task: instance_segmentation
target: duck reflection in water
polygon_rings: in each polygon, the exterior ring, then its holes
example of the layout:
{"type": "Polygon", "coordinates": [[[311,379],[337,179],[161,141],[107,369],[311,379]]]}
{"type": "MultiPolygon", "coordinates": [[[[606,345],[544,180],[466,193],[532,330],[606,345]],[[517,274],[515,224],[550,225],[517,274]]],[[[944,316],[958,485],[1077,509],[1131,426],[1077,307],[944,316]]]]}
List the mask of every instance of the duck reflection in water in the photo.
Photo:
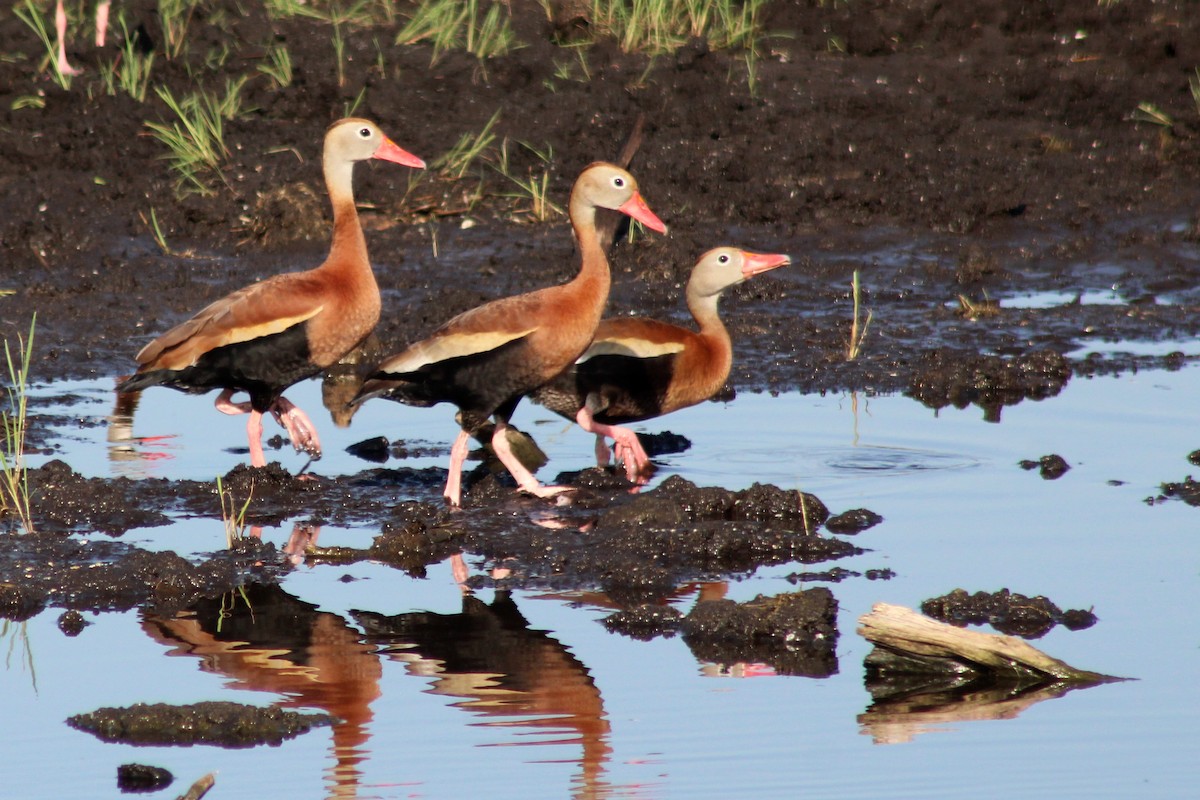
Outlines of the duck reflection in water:
{"type": "Polygon", "coordinates": [[[357,797],[361,773],[359,766],[367,757],[368,726],[373,717],[370,705],[380,695],[381,661],[375,651],[340,615],[319,611],[316,606],[292,596],[278,586],[250,584],[240,593],[204,600],[170,618],[146,612],[141,627],[153,640],[172,648],[167,655],[199,658],[202,671],[229,677],[228,688],[276,693],[285,697],[275,704],[288,709],[321,709],[340,720],[332,727],[332,766],[327,776],[330,798],[357,797]]]}
{"type": "Polygon", "coordinates": [[[609,742],[610,728],[600,692],[587,669],[564,645],[543,631],[531,629],[508,591],[497,590],[490,605],[470,594],[464,595],[461,614],[418,612],[389,616],[363,611],[351,612],[371,643],[381,646],[379,652],[388,658],[405,664],[410,673],[433,678],[429,693],[463,699],[454,706],[487,719],[479,725],[536,729],[547,733],[548,738],[513,743],[541,745],[578,743],[582,750],[573,798],[606,797],[610,788],[602,779],[611,749],[609,742]]]}
{"type": "Polygon", "coordinates": [[[490,605],[471,595],[464,596],[461,614],[418,612],[390,616],[364,611],[352,612],[366,636],[337,614],[325,612],[273,585],[250,585],[241,593],[205,600],[171,617],[145,612],[141,627],[152,639],[170,648],[168,655],[198,658],[203,671],[229,677],[228,688],[276,693],[286,698],[276,703],[283,708],[320,709],[339,719],[332,729],[332,766],[327,774],[328,798],[358,797],[362,776],[360,765],[368,758],[372,701],[381,696],[382,656],[404,664],[409,673],[431,679],[429,693],[463,699],[454,706],[489,719],[482,724],[544,730],[548,736],[526,744],[577,744],[582,748],[573,796],[579,798],[605,797],[609,788],[601,780],[609,753],[610,728],[599,692],[586,667],[559,642],[542,631],[531,630],[508,592],[498,591],[490,605]]]}

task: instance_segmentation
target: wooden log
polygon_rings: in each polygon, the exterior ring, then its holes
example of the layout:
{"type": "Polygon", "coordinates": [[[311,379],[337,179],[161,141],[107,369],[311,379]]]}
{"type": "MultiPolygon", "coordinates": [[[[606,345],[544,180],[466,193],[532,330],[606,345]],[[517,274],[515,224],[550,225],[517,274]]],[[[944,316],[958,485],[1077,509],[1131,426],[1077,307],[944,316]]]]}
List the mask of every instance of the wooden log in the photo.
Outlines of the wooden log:
{"type": "MultiPolygon", "coordinates": [[[[905,607],[881,603],[875,605],[870,613],[860,617],[857,632],[877,646],[912,657],[936,661],[948,659],[984,672],[1021,678],[1040,675],[1057,681],[1090,684],[1118,681],[1124,679],[1079,669],[1049,656],[1026,642],[1015,637],[965,630],[931,619],[905,607]]],[[[933,671],[945,672],[944,666],[933,671]]]]}
{"type": "Polygon", "coordinates": [[[196,781],[184,794],[179,796],[178,800],[200,800],[212,787],[215,783],[215,773],[208,773],[196,781]]]}

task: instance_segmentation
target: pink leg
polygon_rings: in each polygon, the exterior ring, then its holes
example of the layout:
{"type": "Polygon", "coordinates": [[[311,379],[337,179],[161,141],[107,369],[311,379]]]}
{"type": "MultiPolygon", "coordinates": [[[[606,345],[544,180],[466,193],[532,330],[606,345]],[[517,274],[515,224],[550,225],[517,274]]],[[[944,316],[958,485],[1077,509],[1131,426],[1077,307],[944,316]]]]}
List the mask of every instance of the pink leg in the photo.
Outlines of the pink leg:
{"type": "Polygon", "coordinates": [[[507,431],[509,427],[506,422],[500,421],[496,425],[491,442],[493,451],[516,481],[520,490],[539,497],[549,497],[566,491],[570,491],[570,487],[558,486],[543,486],[512,452],[507,439],[507,431]]]}
{"type": "Polygon", "coordinates": [[[251,412],[252,408],[250,402],[234,403],[230,400],[235,390],[230,389],[226,389],[215,400],[214,405],[218,411],[230,415],[237,415],[251,412]]]}
{"type": "Polygon", "coordinates": [[[265,467],[267,463],[263,449],[262,442],[263,425],[261,412],[250,410],[247,425],[247,437],[249,446],[251,465],[255,467],[265,467]]]}
{"type": "Polygon", "coordinates": [[[596,422],[590,410],[585,406],[577,414],[576,421],[585,430],[600,436],[606,436],[615,440],[614,448],[616,459],[624,463],[628,480],[637,483],[647,483],[643,474],[650,465],[649,457],[642,447],[635,433],[631,429],[596,422]]]}
{"type": "Polygon", "coordinates": [[[448,478],[444,492],[444,496],[451,506],[457,507],[461,505],[461,485],[462,467],[468,451],[469,441],[469,433],[461,430],[452,447],[448,478]]]}
{"type": "Polygon", "coordinates": [[[56,5],[55,22],[58,46],[57,53],[57,67],[60,72],[67,75],[78,75],[80,71],[70,65],[67,59],[65,48],[65,40],[67,25],[67,18],[64,6],[64,0],[58,0],[56,5]]]}
{"type": "Polygon", "coordinates": [[[230,400],[235,390],[226,389],[214,400],[214,405],[217,410],[225,414],[232,415],[249,414],[247,425],[247,437],[250,454],[251,466],[256,467],[264,467],[267,463],[262,444],[262,435],[263,431],[262,414],[253,410],[249,402],[234,403],[230,400]]]}
{"type": "Polygon", "coordinates": [[[606,438],[603,434],[596,434],[595,450],[597,466],[602,468],[607,467],[610,461],[610,453],[606,438]]]}
{"type": "Polygon", "coordinates": [[[106,32],[108,25],[110,6],[110,0],[102,0],[97,4],[95,23],[96,23],[95,40],[96,47],[104,47],[106,39],[106,32]]]}
{"type": "Polygon", "coordinates": [[[272,413],[277,421],[285,428],[297,452],[304,451],[317,460],[321,455],[321,448],[315,426],[305,412],[282,396],[276,400],[271,409],[272,413]]]}

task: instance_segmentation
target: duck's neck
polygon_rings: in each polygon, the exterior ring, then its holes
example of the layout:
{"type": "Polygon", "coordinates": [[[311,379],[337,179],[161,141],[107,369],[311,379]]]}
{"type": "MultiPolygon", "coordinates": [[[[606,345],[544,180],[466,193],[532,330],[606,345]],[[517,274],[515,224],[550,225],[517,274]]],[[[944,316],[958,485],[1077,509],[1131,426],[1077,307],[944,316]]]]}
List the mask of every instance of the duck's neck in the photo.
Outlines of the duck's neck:
{"type": "Polygon", "coordinates": [[[353,162],[345,161],[332,161],[327,157],[324,164],[324,171],[328,193],[332,204],[334,227],[329,257],[326,262],[326,268],[348,270],[371,275],[365,239],[355,205],[352,186],[353,162]]]}
{"type": "Polygon", "coordinates": [[[605,251],[596,227],[596,206],[573,196],[568,210],[581,256],[581,265],[579,273],[567,286],[591,302],[588,310],[594,310],[598,321],[607,300],[611,284],[610,270],[605,251]]]}
{"type": "Polygon", "coordinates": [[[720,294],[701,296],[688,292],[687,305],[699,327],[699,336],[707,342],[712,353],[723,366],[721,382],[730,369],[732,361],[732,347],[731,338],[719,315],[718,308],[720,294]]]}

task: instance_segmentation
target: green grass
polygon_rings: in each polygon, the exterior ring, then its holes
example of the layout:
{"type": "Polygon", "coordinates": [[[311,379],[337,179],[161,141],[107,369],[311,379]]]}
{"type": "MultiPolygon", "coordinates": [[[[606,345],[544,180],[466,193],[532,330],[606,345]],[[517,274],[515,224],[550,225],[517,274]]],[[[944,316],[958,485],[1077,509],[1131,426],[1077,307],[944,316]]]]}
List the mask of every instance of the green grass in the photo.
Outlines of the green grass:
{"type": "Polygon", "coordinates": [[[754,49],[759,38],[764,35],[759,17],[761,11],[769,0],[748,0],[739,4],[728,0],[592,0],[589,19],[595,34],[614,37],[625,52],[641,52],[656,56],[672,52],[694,37],[705,37],[712,49],[746,48],[754,49]]]}
{"type": "Polygon", "coordinates": [[[541,151],[524,142],[517,143],[523,148],[534,155],[542,167],[540,171],[530,167],[525,175],[516,174],[511,167],[507,138],[501,146],[495,169],[512,183],[515,188],[508,192],[502,192],[501,196],[516,199],[523,208],[519,208],[518,212],[526,215],[539,222],[544,222],[555,216],[562,216],[565,212],[561,207],[549,200],[549,167],[553,160],[553,152],[549,149],[541,151]]]}
{"type": "Polygon", "coordinates": [[[431,43],[433,47],[431,63],[450,50],[466,50],[482,60],[507,53],[518,45],[505,4],[486,0],[422,0],[411,17],[398,33],[396,39],[397,44],[431,43]]]}
{"type": "Polygon", "coordinates": [[[226,548],[232,548],[235,543],[245,536],[246,522],[246,514],[253,497],[253,482],[251,483],[250,490],[245,500],[239,508],[233,496],[232,490],[224,490],[221,477],[217,475],[216,482],[217,493],[219,498],[226,539],[226,548]]]}
{"type": "Polygon", "coordinates": [[[431,167],[445,177],[457,180],[463,178],[475,162],[486,154],[493,144],[496,137],[493,130],[500,117],[500,111],[497,110],[478,134],[465,133],[459,139],[445,154],[433,161],[431,167]]]}
{"type": "Polygon", "coordinates": [[[271,78],[277,88],[281,89],[291,85],[293,78],[293,67],[290,54],[285,45],[271,45],[267,50],[265,62],[259,64],[257,68],[259,72],[264,74],[271,78]]]}
{"type": "Polygon", "coordinates": [[[15,356],[8,340],[3,343],[10,384],[7,388],[8,408],[0,412],[0,420],[3,430],[0,440],[0,510],[4,517],[14,519],[15,526],[31,533],[34,529],[28,483],[28,473],[22,462],[27,432],[28,386],[36,320],[36,313],[30,324],[28,338],[18,337],[18,347],[15,356]]]}
{"type": "Polygon", "coordinates": [[[164,37],[164,50],[168,60],[176,60],[185,53],[190,25],[196,10],[201,4],[203,0],[157,0],[158,14],[164,37]]]}
{"type": "Polygon", "coordinates": [[[860,326],[861,314],[861,286],[859,278],[859,272],[855,269],[852,280],[853,314],[851,325],[850,337],[847,349],[847,360],[855,360],[859,356],[874,313],[867,310],[865,319],[860,326]]]}
{"type": "Polygon", "coordinates": [[[114,97],[119,89],[139,102],[144,102],[149,88],[155,53],[143,54],[137,46],[128,29],[125,18],[122,13],[118,18],[118,24],[122,32],[122,43],[118,56],[112,61],[100,66],[100,77],[107,94],[114,97]]]}
{"type": "Polygon", "coordinates": [[[207,195],[214,193],[213,178],[225,181],[220,169],[229,153],[224,143],[223,121],[235,119],[243,112],[241,94],[247,76],[227,81],[225,93],[222,97],[201,89],[180,100],[164,87],[156,87],[156,92],[177,118],[173,123],[146,122],[153,136],[168,147],[170,152],[166,157],[177,176],[176,190],[182,194],[192,191],[207,195]]]}

